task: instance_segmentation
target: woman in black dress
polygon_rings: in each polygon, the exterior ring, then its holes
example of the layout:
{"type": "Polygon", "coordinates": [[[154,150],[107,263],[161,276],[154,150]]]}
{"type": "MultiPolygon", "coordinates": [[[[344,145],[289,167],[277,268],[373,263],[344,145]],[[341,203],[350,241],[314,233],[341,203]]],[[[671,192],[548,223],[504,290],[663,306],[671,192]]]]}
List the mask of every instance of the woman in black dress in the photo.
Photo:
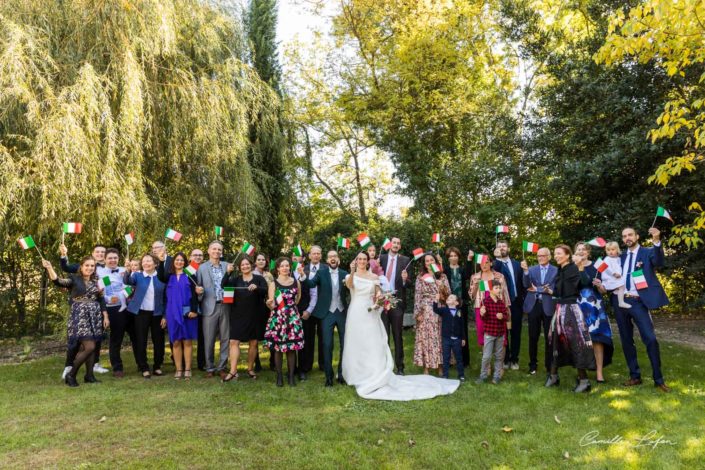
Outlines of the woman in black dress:
{"type": "Polygon", "coordinates": [[[263,277],[254,274],[251,260],[245,256],[239,262],[239,275],[234,275],[234,268],[232,264],[228,266],[227,274],[223,277],[222,284],[223,288],[229,287],[234,288],[234,303],[230,307],[230,335],[229,350],[230,372],[223,378],[223,382],[229,382],[238,377],[237,366],[240,354],[240,346],[241,342],[249,343],[248,356],[248,367],[247,372],[250,378],[254,379],[258,378],[253,369],[258,348],[259,327],[261,312],[268,290],[267,282],[263,277]]]}
{"type": "Polygon", "coordinates": [[[108,314],[103,295],[103,290],[98,284],[96,273],[96,263],[94,257],[88,256],[81,260],[79,269],[77,274],[72,274],[67,278],[59,278],[57,274],[48,260],[42,260],[42,264],[55,285],[71,290],[70,295],[71,310],[67,328],[69,349],[73,349],[80,344],[80,348],[75,358],[70,372],[66,375],[65,382],[69,387],[78,387],[76,378],[79,368],[85,363],[85,374],[84,379],[86,383],[98,383],[93,372],[95,344],[103,339],[104,331],[109,325],[108,314]]]}
{"type": "Polygon", "coordinates": [[[591,338],[581,310],[578,304],[578,299],[581,287],[591,287],[591,279],[585,274],[582,257],[575,258],[576,263],[571,260],[572,252],[568,245],[557,245],[554,250],[554,258],[559,265],[556,279],[555,290],[546,289],[547,293],[553,296],[556,306],[556,310],[551,321],[549,338],[553,353],[553,359],[551,369],[551,374],[546,383],[546,387],[559,386],[558,368],[567,365],[571,365],[577,369],[579,381],[573,392],[589,392],[591,387],[585,370],[595,368],[595,360],[591,338]]]}

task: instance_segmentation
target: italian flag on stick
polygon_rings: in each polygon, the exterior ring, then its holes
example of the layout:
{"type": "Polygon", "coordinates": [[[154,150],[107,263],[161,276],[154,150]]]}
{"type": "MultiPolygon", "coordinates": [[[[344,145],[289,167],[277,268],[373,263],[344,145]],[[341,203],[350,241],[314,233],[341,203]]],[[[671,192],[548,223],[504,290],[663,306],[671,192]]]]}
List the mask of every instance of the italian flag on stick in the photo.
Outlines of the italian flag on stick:
{"type": "Polygon", "coordinates": [[[285,303],[283,293],[278,289],[276,289],[275,294],[275,307],[280,309],[284,307],[285,303]]]}
{"type": "Polygon", "coordinates": [[[215,226],[214,229],[215,237],[217,238],[222,236],[223,234],[223,227],[221,226],[215,226]]]}
{"type": "Polygon", "coordinates": [[[383,248],[386,252],[387,251],[391,248],[392,244],[391,240],[389,238],[385,238],[385,239],[382,245],[382,250],[383,248]]]}
{"type": "Polygon", "coordinates": [[[441,237],[439,233],[433,233],[431,239],[431,243],[440,243],[441,241],[441,237]]]}
{"type": "Polygon", "coordinates": [[[647,282],[646,282],[643,270],[637,270],[632,272],[632,280],[637,290],[644,289],[646,289],[648,286],[647,282]]]}
{"type": "Polygon", "coordinates": [[[131,232],[127,234],[126,233],[124,237],[127,244],[129,246],[133,244],[135,240],[135,236],[134,232],[131,232]]]}
{"type": "Polygon", "coordinates": [[[340,248],[350,249],[350,240],[346,238],[342,237],[339,237],[337,240],[337,246],[340,248]]]}
{"type": "Polygon", "coordinates": [[[595,261],[594,265],[596,269],[599,273],[601,273],[605,272],[608,268],[608,264],[600,257],[595,261]]]}
{"type": "Polygon", "coordinates": [[[184,268],[184,272],[188,275],[193,276],[195,276],[198,270],[199,266],[197,263],[192,261],[191,263],[184,268]]]}
{"type": "Polygon", "coordinates": [[[669,212],[663,207],[659,206],[657,209],[656,216],[658,217],[662,217],[666,218],[672,222],[673,222],[673,220],[669,212]]]}
{"type": "Polygon", "coordinates": [[[481,254],[477,253],[479,254],[475,254],[475,263],[477,264],[481,264],[489,261],[489,256],[485,254],[481,254]]]}
{"type": "Polygon", "coordinates": [[[104,289],[112,284],[109,276],[105,276],[100,279],[100,280],[104,289]]]}
{"type": "Polygon", "coordinates": [[[128,297],[131,296],[133,292],[133,290],[132,286],[126,285],[125,285],[123,289],[123,292],[127,298],[128,297]]]}
{"type": "Polygon", "coordinates": [[[414,261],[419,259],[424,255],[424,251],[423,248],[417,248],[412,251],[414,261]]]}
{"type": "Polygon", "coordinates": [[[226,304],[230,304],[234,303],[234,292],[235,288],[233,287],[224,287],[223,290],[223,303],[226,304]]]}
{"type": "Polygon", "coordinates": [[[479,283],[479,291],[482,292],[487,292],[491,290],[492,286],[492,281],[490,280],[481,280],[479,283]]]}
{"type": "Polygon", "coordinates": [[[170,228],[166,230],[165,234],[165,238],[168,239],[178,242],[182,237],[182,234],[171,228],[170,228]]]}
{"type": "Polygon", "coordinates": [[[364,249],[369,245],[370,245],[371,241],[367,233],[360,233],[362,234],[358,235],[357,240],[361,248],[364,249]]]}
{"type": "Polygon", "coordinates": [[[62,226],[62,230],[64,234],[80,234],[82,230],[82,225],[81,223],[71,222],[65,222],[62,226]]]}
{"type": "Polygon", "coordinates": [[[434,274],[442,272],[442,268],[436,263],[432,263],[430,267],[431,270],[434,274]]]}
{"type": "Polygon", "coordinates": [[[17,241],[19,245],[24,249],[22,250],[26,250],[37,247],[36,246],[36,245],[32,237],[33,236],[25,236],[27,237],[19,238],[17,241]]]}
{"type": "Polygon", "coordinates": [[[504,233],[509,233],[509,226],[503,225],[498,225],[496,228],[496,232],[497,234],[504,233]]]}
{"type": "Polygon", "coordinates": [[[525,241],[523,241],[523,251],[527,252],[526,251],[534,253],[538,252],[540,246],[536,243],[525,241]]]}
{"type": "Polygon", "coordinates": [[[274,270],[276,267],[276,260],[272,259],[270,260],[269,269],[270,271],[274,271],[274,270]]]}
{"type": "Polygon", "coordinates": [[[431,284],[435,282],[435,279],[433,275],[429,273],[424,273],[421,278],[425,282],[431,284]]]}
{"type": "Polygon", "coordinates": [[[299,262],[294,261],[292,264],[292,271],[296,271],[298,269],[299,263],[299,262]]]}
{"type": "Polygon", "coordinates": [[[295,256],[299,257],[303,256],[303,250],[300,244],[297,244],[293,249],[292,251],[295,256]]]}
{"type": "Polygon", "coordinates": [[[254,253],[256,249],[254,245],[250,244],[249,242],[245,242],[243,246],[241,251],[247,255],[250,256],[254,253]]]}
{"type": "Polygon", "coordinates": [[[603,238],[599,237],[596,237],[587,242],[588,244],[592,246],[604,248],[606,246],[606,242],[603,238]]]}

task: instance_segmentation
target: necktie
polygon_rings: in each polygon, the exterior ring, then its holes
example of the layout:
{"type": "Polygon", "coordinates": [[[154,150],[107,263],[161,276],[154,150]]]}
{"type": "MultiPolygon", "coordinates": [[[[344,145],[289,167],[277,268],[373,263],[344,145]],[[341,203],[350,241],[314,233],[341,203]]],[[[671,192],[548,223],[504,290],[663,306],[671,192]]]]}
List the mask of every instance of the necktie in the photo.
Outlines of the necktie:
{"type": "Polygon", "coordinates": [[[504,261],[505,269],[507,273],[508,286],[510,294],[510,299],[513,300],[516,296],[514,281],[512,277],[511,272],[509,268],[509,263],[508,261],[504,261]]]}
{"type": "Polygon", "coordinates": [[[391,285],[392,283],[392,275],[394,271],[396,264],[396,256],[392,256],[394,257],[390,257],[386,274],[387,280],[388,280],[391,285]]]}
{"type": "Polygon", "coordinates": [[[627,268],[626,285],[626,290],[629,291],[631,290],[631,278],[632,268],[633,252],[629,250],[628,264],[627,268]]]}

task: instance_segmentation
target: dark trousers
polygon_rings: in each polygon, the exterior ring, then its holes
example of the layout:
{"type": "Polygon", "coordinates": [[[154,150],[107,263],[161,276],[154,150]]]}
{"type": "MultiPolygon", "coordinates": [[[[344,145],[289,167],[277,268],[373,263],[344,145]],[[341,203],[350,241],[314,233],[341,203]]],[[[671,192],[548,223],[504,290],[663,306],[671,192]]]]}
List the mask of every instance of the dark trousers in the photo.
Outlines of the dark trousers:
{"type": "Polygon", "coordinates": [[[321,321],[315,317],[311,316],[306,320],[302,320],[304,336],[304,348],[297,352],[297,373],[310,373],[313,367],[316,348],[316,339],[318,339],[318,350],[319,368],[324,369],[323,364],[323,347],[321,321]]]}
{"type": "Polygon", "coordinates": [[[539,339],[543,329],[544,337],[544,364],[546,369],[546,373],[550,373],[552,357],[552,351],[548,344],[549,332],[551,317],[545,315],[541,301],[537,301],[534,306],[531,312],[528,313],[529,347],[529,368],[531,372],[537,370],[537,356],[539,339]]]}
{"type": "Polygon", "coordinates": [[[126,310],[120,311],[121,306],[115,306],[107,307],[107,310],[110,323],[109,354],[111,366],[114,372],[123,371],[123,363],[121,357],[121,350],[125,334],[127,332],[132,342],[133,339],[132,330],[132,319],[133,315],[126,310]]]}
{"type": "MultiPolygon", "coordinates": [[[[468,337],[468,322],[470,306],[469,303],[465,303],[461,308],[461,313],[463,321],[464,334],[468,337]]],[[[464,367],[469,367],[470,362],[469,343],[467,340],[466,343],[462,348],[462,361],[464,367]]]]}
{"type": "Polygon", "coordinates": [[[637,353],[633,333],[634,324],[636,324],[643,342],[646,347],[648,357],[651,363],[653,374],[653,379],[656,384],[663,384],[664,380],[661,370],[660,349],[655,334],[653,323],[648,309],[640,299],[625,297],[625,301],[633,307],[628,309],[619,308],[616,294],[611,296],[619,331],[620,338],[631,379],[641,379],[641,373],[637,358],[637,353]]]}
{"type": "Polygon", "coordinates": [[[140,310],[138,314],[133,317],[134,335],[133,350],[138,369],[141,372],[150,371],[147,358],[147,347],[149,334],[151,334],[154,352],[154,369],[160,369],[163,363],[165,350],[165,336],[164,331],[160,325],[162,317],[153,315],[153,312],[149,311],[140,310]]]}
{"type": "MultiPolygon", "coordinates": [[[[72,367],[74,363],[76,356],[80,350],[81,344],[79,340],[76,345],[72,349],[69,345],[67,348],[67,354],[65,364],[66,367],[72,367]]],[[[100,351],[102,343],[101,341],[97,341],[95,345],[94,356],[93,364],[98,364],[100,356],[100,351]]]]}
{"type": "Polygon", "coordinates": [[[450,366],[451,350],[456,359],[456,365],[458,377],[464,377],[464,370],[463,361],[459,358],[462,358],[462,338],[452,339],[449,337],[443,337],[442,340],[443,366],[443,377],[448,379],[450,366]]]}
{"type": "Polygon", "coordinates": [[[508,332],[509,336],[508,349],[505,355],[505,364],[510,363],[519,363],[519,354],[521,343],[521,333],[522,327],[523,311],[521,299],[518,297],[512,301],[510,308],[511,314],[512,328],[508,332]]]}
{"type": "Polygon", "coordinates": [[[334,373],[332,363],[334,335],[334,330],[337,326],[340,349],[340,354],[338,368],[338,376],[342,376],[342,354],[344,346],[345,325],[346,317],[341,311],[337,310],[334,312],[329,312],[325,318],[321,320],[321,328],[322,326],[324,369],[326,378],[332,380],[334,377],[334,373]]]}
{"type": "Polygon", "coordinates": [[[197,352],[197,366],[199,370],[205,370],[206,363],[205,360],[205,351],[203,333],[203,326],[202,322],[203,318],[201,315],[198,315],[198,329],[197,352]]]}
{"type": "Polygon", "coordinates": [[[397,307],[381,313],[381,317],[386,331],[389,337],[392,337],[394,342],[394,354],[395,364],[398,370],[404,370],[404,364],[403,333],[403,317],[404,313],[401,307],[397,307]]]}

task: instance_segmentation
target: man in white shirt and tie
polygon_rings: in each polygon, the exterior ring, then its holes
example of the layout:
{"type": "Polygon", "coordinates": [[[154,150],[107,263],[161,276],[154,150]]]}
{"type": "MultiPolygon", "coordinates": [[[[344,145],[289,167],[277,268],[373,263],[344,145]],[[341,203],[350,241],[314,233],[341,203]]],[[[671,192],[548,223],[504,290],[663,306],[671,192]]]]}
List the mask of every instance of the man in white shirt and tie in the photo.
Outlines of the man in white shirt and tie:
{"type": "Polygon", "coordinates": [[[381,313],[382,320],[388,335],[393,338],[394,344],[394,357],[398,375],[404,375],[403,323],[403,319],[406,308],[406,289],[411,286],[408,273],[405,268],[409,265],[410,258],[400,254],[401,244],[401,239],[394,236],[391,240],[391,246],[388,253],[380,255],[380,262],[386,279],[392,291],[396,293],[395,295],[400,301],[397,306],[387,311],[381,313]]]}

